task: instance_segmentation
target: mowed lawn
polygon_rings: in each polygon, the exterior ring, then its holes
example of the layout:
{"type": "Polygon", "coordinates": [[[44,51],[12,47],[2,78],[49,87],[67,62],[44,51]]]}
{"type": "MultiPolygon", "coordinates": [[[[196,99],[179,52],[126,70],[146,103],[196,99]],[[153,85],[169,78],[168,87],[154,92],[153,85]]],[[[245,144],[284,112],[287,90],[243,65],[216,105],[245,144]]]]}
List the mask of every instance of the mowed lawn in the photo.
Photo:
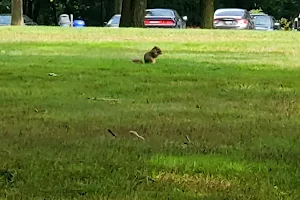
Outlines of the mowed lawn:
{"type": "Polygon", "coordinates": [[[0,27],[0,199],[96,199],[115,200],[154,199],[253,200],[300,200],[300,37],[298,32],[275,31],[271,32],[248,31],[140,29],[116,29],[94,28],[72,29],[56,27],[0,27]],[[163,52],[155,65],[135,64],[130,61],[134,58],[143,58],[143,54],[157,44],[163,52]],[[129,132],[136,131],[144,140],[129,132]],[[115,136],[108,132],[109,128],[115,136]]]}

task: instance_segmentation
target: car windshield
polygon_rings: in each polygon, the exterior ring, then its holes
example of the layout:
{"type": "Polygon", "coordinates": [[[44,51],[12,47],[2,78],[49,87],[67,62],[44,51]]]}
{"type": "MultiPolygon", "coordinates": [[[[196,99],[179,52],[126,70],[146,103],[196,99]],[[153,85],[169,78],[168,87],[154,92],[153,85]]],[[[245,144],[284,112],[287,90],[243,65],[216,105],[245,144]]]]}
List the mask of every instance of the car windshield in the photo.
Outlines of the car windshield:
{"type": "Polygon", "coordinates": [[[242,16],[244,15],[244,11],[240,10],[220,10],[215,12],[215,16],[242,16]]]}
{"type": "Polygon", "coordinates": [[[169,10],[150,10],[146,11],[146,16],[173,16],[173,12],[169,10]]]}
{"type": "Polygon", "coordinates": [[[24,15],[23,18],[24,18],[24,22],[27,23],[33,23],[32,18],[31,20],[28,16],[24,15]]]}
{"type": "Polygon", "coordinates": [[[113,18],[107,23],[110,24],[119,24],[120,20],[121,15],[120,17],[120,15],[117,15],[113,16],[113,18]]]}
{"type": "Polygon", "coordinates": [[[266,26],[266,27],[270,25],[270,20],[268,16],[253,16],[254,20],[254,24],[257,26],[266,26]]]}
{"type": "Polygon", "coordinates": [[[11,24],[11,16],[7,15],[0,15],[0,24],[4,24],[7,25],[11,24]]]}

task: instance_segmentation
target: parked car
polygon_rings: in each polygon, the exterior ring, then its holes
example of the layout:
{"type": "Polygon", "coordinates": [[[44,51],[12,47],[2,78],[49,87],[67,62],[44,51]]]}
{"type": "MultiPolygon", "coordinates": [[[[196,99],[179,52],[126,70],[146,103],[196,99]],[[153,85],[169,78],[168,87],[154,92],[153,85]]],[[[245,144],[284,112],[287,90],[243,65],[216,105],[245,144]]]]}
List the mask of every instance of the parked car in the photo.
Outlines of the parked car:
{"type": "MultiPolygon", "coordinates": [[[[10,26],[11,24],[11,14],[0,14],[0,26],[10,26]]],[[[23,15],[24,23],[24,25],[29,26],[34,26],[38,24],[35,22],[30,18],[26,15],[23,15]]]]}
{"type": "Polygon", "coordinates": [[[217,9],[214,13],[214,28],[217,29],[251,29],[251,30],[255,28],[254,22],[250,14],[246,9],[234,8],[225,8],[221,9],[217,9]]]}
{"type": "Polygon", "coordinates": [[[294,20],[293,24],[293,28],[291,28],[295,31],[300,31],[300,13],[294,20]]]}
{"type": "Polygon", "coordinates": [[[263,13],[258,13],[256,14],[250,14],[253,18],[253,19],[255,26],[255,30],[262,30],[269,31],[276,30],[280,30],[280,23],[278,23],[274,17],[270,15],[263,13]]]}
{"type": "Polygon", "coordinates": [[[146,12],[145,20],[144,22],[146,27],[155,27],[160,28],[158,27],[175,28],[186,28],[186,26],[187,16],[185,16],[181,17],[176,10],[172,9],[161,9],[163,8],[157,9],[147,9],[146,12]]]}
{"type": "MultiPolygon", "coordinates": [[[[144,22],[145,27],[150,28],[186,28],[186,21],[188,20],[186,16],[181,17],[176,10],[172,9],[167,9],[157,8],[155,9],[148,9],[147,8],[145,17],[144,22]]],[[[120,20],[121,16],[120,14],[115,14],[106,24],[105,22],[105,27],[110,27],[114,28],[119,27],[120,20]]]]}
{"type": "Polygon", "coordinates": [[[104,27],[118,28],[119,26],[121,15],[119,14],[115,14],[108,22],[104,22],[105,26],[104,27]]]}

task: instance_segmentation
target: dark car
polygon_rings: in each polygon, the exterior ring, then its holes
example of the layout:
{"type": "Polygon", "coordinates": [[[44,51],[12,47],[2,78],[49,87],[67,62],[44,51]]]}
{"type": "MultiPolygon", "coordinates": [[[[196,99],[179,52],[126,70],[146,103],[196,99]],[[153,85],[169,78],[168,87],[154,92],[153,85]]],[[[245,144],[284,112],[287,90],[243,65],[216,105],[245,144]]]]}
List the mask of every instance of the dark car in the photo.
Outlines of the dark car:
{"type": "Polygon", "coordinates": [[[256,14],[251,14],[252,17],[255,25],[255,29],[258,30],[263,30],[267,31],[278,30],[280,29],[280,25],[275,19],[273,16],[263,13],[260,13],[256,14]]]}
{"type": "Polygon", "coordinates": [[[154,9],[147,9],[146,12],[145,20],[144,22],[146,27],[154,27],[158,28],[162,27],[171,28],[186,28],[186,26],[187,16],[185,16],[181,17],[176,10],[172,9],[167,9],[158,8],[154,9]]]}
{"type": "MultiPolygon", "coordinates": [[[[147,8],[145,17],[144,22],[145,27],[150,28],[186,28],[187,15],[182,17],[178,14],[176,10],[170,9],[164,9],[158,8],[160,9],[148,9],[147,8]]],[[[106,24],[105,22],[105,27],[110,27],[115,28],[119,27],[120,20],[121,16],[120,14],[115,14],[106,24]]]]}
{"type": "Polygon", "coordinates": [[[255,27],[252,17],[251,17],[249,12],[245,9],[235,8],[225,8],[221,9],[217,9],[214,14],[214,28],[217,29],[254,29],[255,27]]]}
{"type": "MultiPolygon", "coordinates": [[[[0,26],[10,26],[11,24],[11,14],[0,14],[0,26]]],[[[24,25],[29,26],[34,26],[38,24],[32,20],[32,19],[25,15],[23,15],[24,23],[24,25]]]]}

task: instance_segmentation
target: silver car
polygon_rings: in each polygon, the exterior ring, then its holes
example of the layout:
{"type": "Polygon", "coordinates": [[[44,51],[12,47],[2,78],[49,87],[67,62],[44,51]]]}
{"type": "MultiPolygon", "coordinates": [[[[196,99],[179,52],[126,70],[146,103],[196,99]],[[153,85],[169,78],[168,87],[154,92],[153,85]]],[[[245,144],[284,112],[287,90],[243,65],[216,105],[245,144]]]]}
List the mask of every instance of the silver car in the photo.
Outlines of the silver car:
{"type": "Polygon", "coordinates": [[[105,26],[105,27],[118,28],[119,26],[121,15],[119,14],[115,14],[108,22],[104,22],[105,26]]]}
{"type": "Polygon", "coordinates": [[[267,14],[261,13],[257,13],[259,14],[251,14],[252,18],[253,17],[255,25],[255,30],[271,31],[276,30],[280,30],[280,23],[277,22],[273,16],[267,14]]]}
{"type": "Polygon", "coordinates": [[[249,12],[245,9],[235,8],[225,8],[221,9],[217,9],[214,14],[214,28],[217,29],[254,29],[255,27],[252,17],[251,17],[249,12]]]}
{"type": "MultiPolygon", "coordinates": [[[[11,14],[7,13],[9,14],[0,14],[0,26],[10,26],[11,24],[11,14]]],[[[30,18],[26,15],[23,15],[24,25],[27,26],[35,26],[38,24],[35,22],[30,18]]]]}

